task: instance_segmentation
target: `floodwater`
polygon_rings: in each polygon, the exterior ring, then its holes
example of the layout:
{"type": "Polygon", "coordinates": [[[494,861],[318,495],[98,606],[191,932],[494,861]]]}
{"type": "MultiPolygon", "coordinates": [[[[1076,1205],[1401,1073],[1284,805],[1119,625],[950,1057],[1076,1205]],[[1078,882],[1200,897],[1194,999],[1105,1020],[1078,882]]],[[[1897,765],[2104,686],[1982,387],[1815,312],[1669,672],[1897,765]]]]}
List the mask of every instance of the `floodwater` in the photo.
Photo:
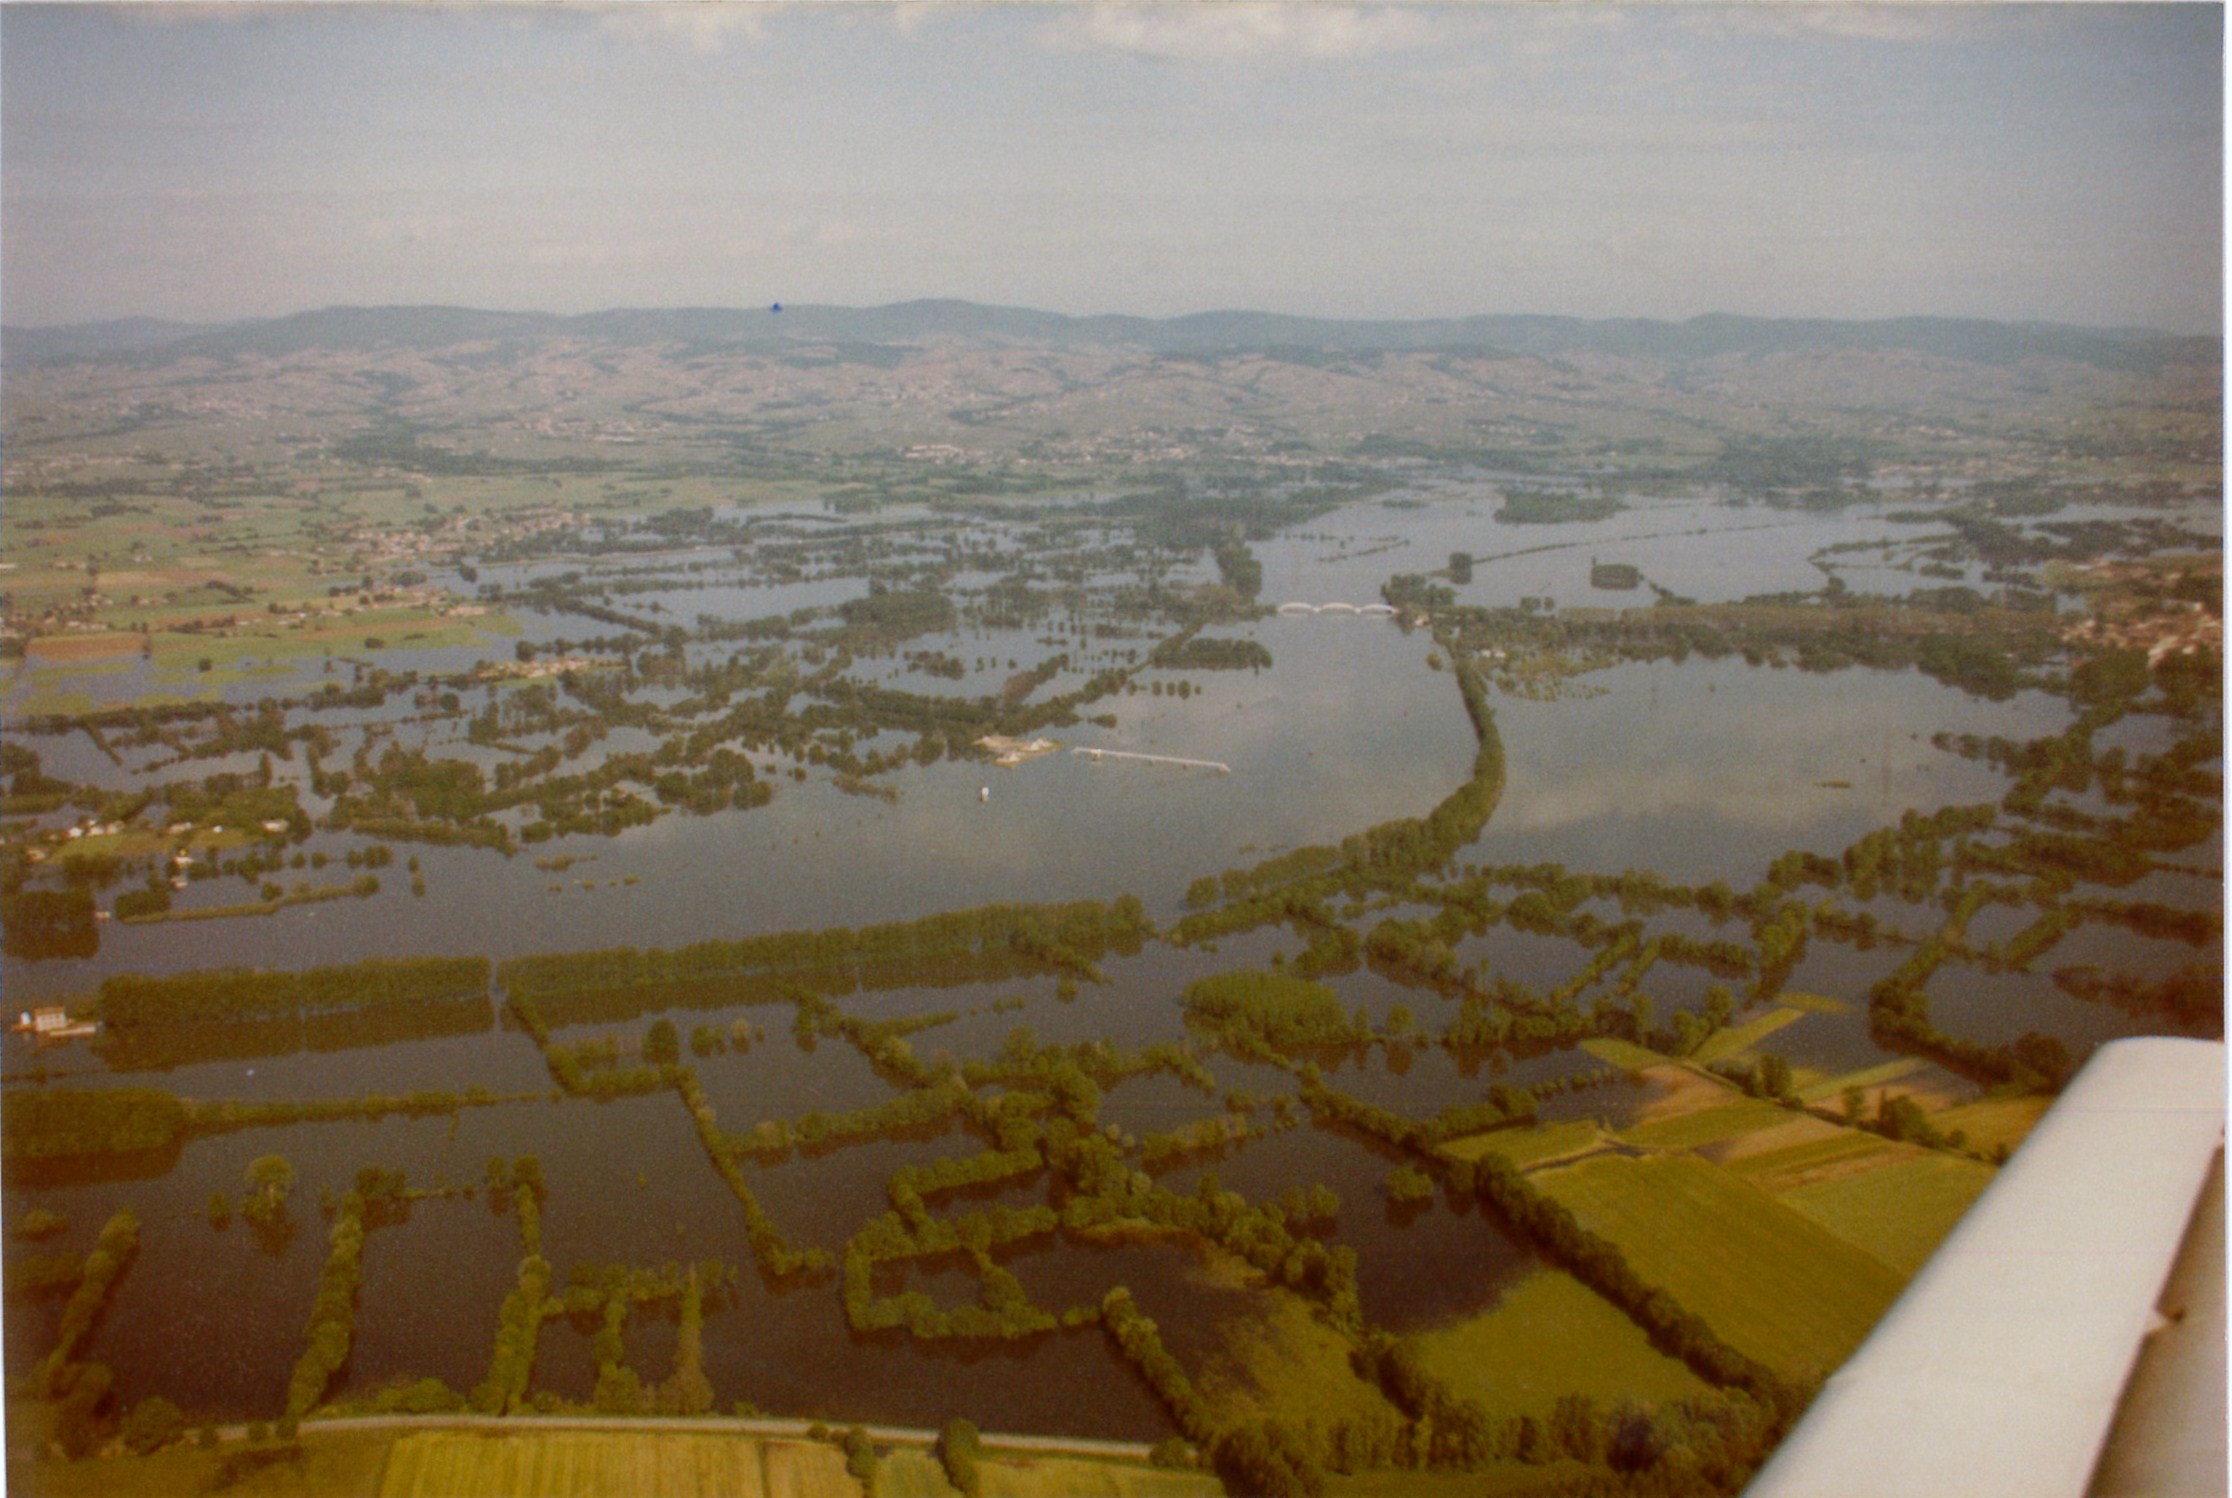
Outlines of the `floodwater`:
{"type": "MultiPolygon", "coordinates": [[[[91,1343],[127,1401],[161,1391],[197,1418],[270,1417],[281,1403],[326,1247],[318,1199],[370,1164],[405,1168],[415,1186],[455,1188],[369,1235],[355,1343],[336,1395],[432,1374],[465,1391],[485,1376],[497,1315],[521,1254],[515,1218],[468,1193],[491,1157],[538,1156],[550,1186],[543,1233],[561,1285],[576,1266],[725,1258],[743,1274],[705,1322],[706,1366],[721,1400],[799,1416],[933,1425],[958,1412],[998,1427],[1151,1440],[1170,1430],[1161,1407],[1097,1329],[979,1347],[848,1333],[835,1283],[770,1287],[752,1270],[737,1208],[672,1095],[557,1106],[531,1040],[493,1021],[484,1030],[375,1049],[208,1060],[156,1073],[113,1071],[84,1045],[44,1054],[7,1039],[8,1074],[53,1071],[81,1084],[153,1084],[197,1098],[312,1098],[474,1086],[535,1097],[445,1118],[309,1125],[209,1135],[111,1180],[9,1180],[6,1211],[61,1210],[73,1225],[49,1250],[82,1253],[111,1211],[137,1211],[144,1245],[91,1343]],[[205,1206],[265,1153],[283,1153],[299,1170],[291,1237],[266,1243],[243,1222],[213,1230],[205,1206]]],[[[992,902],[1139,896],[1161,924],[1181,914],[1189,881],[1430,809],[1466,778],[1476,748],[1452,675],[1429,667],[1430,639],[1380,619],[1308,614],[1248,626],[1275,660],[1265,671],[1143,672],[1141,691],[1094,705],[1118,721],[1058,731],[1064,751],[1008,770],[948,761],[887,776],[894,804],[780,776],[771,806],[546,843],[515,856],[466,848],[401,847],[378,895],[289,908],[269,917],[106,928],[95,958],[6,966],[12,1003],[90,990],[107,975],[228,965],[294,967],[401,953],[512,955],[867,924],[992,902]],[[1225,762],[1230,774],[1077,757],[1088,746],[1225,762]],[[416,854],[429,892],[411,895],[402,857],[416,854]]],[[[1998,800],[1997,772],[1931,747],[1936,731],[2033,738],[2066,725],[2067,706],[2037,693],[1986,703],[1911,671],[1814,674],[1694,659],[1615,666],[1556,701],[1496,699],[1509,776],[1500,808],[1463,863],[1654,869],[1672,880],[1750,888],[1787,848],[1833,854],[1904,812],[1998,800]]],[[[1488,489],[1437,492],[1413,510],[1358,504],[1259,545],[1266,601],[1371,602],[1390,573],[1441,568],[1456,549],[1478,557],[1467,601],[1643,604],[1650,596],[1591,593],[1588,560],[1633,561],[1658,585],[1705,600],[1821,585],[1810,556],[1832,543],[1928,533],[1866,512],[1823,519],[1688,503],[1643,506],[1595,526],[1502,526],[1488,489]]],[[[1332,1186],[1342,1206],[1327,1239],[1357,1251],[1363,1309],[1375,1324],[1410,1331],[1490,1303],[1536,1261],[1475,1208],[1438,1199],[1398,1211],[1386,1200],[1387,1152],[1307,1120],[1161,1170],[1162,1186],[1192,1192],[1206,1174],[1258,1201],[1299,1183],[1332,1186]]],[[[855,994],[843,1007],[870,1018],[975,1010],[912,1039],[918,1055],[984,1059],[1025,1026],[1042,1045],[1108,1037],[1127,1048],[1186,1038],[1176,997],[1193,977],[1302,950],[1279,928],[1188,951],[1154,945],[1103,964],[1111,981],[1061,1001],[1051,980],[855,994]]],[[[1125,1284],[1190,1367],[1249,1296],[1214,1283],[1184,1243],[1083,1241],[1059,1234],[1000,1252],[1038,1303],[1056,1312],[1125,1284]]],[[[1948,968],[1929,987],[1947,1029],[1992,1042],[2044,1029],[2078,1054],[2146,1022],[2055,989],[2051,969],[2081,959],[2159,975],[2208,954],[2088,928],[2023,974],[1948,968]]],[[[883,1102],[891,1091],[848,1044],[797,1047],[786,1008],[676,1013],[682,1031],[750,1019],[766,1032],[749,1053],[692,1058],[724,1129],[883,1102]]],[[[883,1210],[893,1169],[983,1147],[961,1130],[935,1130],[745,1166],[752,1189],[792,1241],[833,1252],[883,1210]]],[[[1414,1116],[1597,1067],[1576,1051],[1488,1059],[1373,1047],[1325,1059],[1332,1084],[1414,1116]]],[[[1883,1059],[1866,1035],[1865,993],[1904,953],[1814,943],[1789,986],[1846,1001],[1783,1032],[1777,1045],[1798,1064],[1836,1071],[1883,1059]]],[[[1068,648],[1063,687],[1147,640],[1088,640],[1045,620],[1025,629],[960,628],[907,642],[968,662],[971,692],[1068,648]]],[[[757,582],[731,566],[614,604],[747,619],[859,596],[859,579],[757,582]]],[[[1458,944],[1461,960],[1547,990],[1586,963],[1588,949],[1500,926],[1458,944]]],[[[1222,1101],[1165,1075],[1111,1088],[1102,1119],[1140,1136],[1222,1113],[1222,1101]]],[[[1331,980],[1345,1011],[1408,1008],[1430,1034],[1453,1017],[1454,1003],[1365,970],[1331,980]]],[[[586,1332],[558,1319],[543,1330],[535,1386],[584,1399],[596,1377],[586,1332]]],[[[390,709],[322,715],[349,751],[371,726],[463,756],[454,725],[420,724],[390,709]]],[[[53,773],[112,785],[130,778],[83,738],[31,739],[53,773]]],[[[50,1345],[57,1302],[18,1303],[7,1321],[7,1366],[20,1373],[50,1345]]],[[[672,1307],[639,1309],[627,1336],[645,1382],[665,1376],[674,1340],[672,1307]]],[[[35,688],[112,699],[150,683],[137,665],[105,673],[39,673],[35,688]]],[[[1625,1117],[1635,1089],[1614,1084],[1554,1097],[1546,1117],[1625,1117]]],[[[885,1274],[949,1305],[976,1293],[974,1275],[930,1263],[885,1274]]],[[[1708,977],[1661,963],[1645,986],[1661,1012],[1701,1003],[1708,977]]],[[[1283,1072],[1215,1059],[1219,1083],[1267,1098],[1294,1090],[1283,1072]]],[[[529,640],[607,633],[592,620],[526,614],[529,640]]],[[[1019,1207],[1052,1199],[1037,1175],[976,1197],[1019,1207]]],[[[319,832],[304,846],[339,880],[351,838],[319,832]]],[[[860,665],[914,691],[946,688],[893,658],[860,665]]],[[[252,898],[224,879],[190,887],[182,905],[252,898]]],[[[650,1019],[567,1032],[634,1042],[650,1019]]],[[[1715,935],[1702,917],[1667,913],[1651,929],[1715,935]]],[[[537,569],[489,567],[482,577],[516,586],[537,569]]],[[[278,689],[261,679],[226,689],[244,702],[278,689]]],[[[2157,876],[2206,901],[2210,881],[2157,876]]],[[[166,775],[254,765],[193,760],[166,775]]]]}

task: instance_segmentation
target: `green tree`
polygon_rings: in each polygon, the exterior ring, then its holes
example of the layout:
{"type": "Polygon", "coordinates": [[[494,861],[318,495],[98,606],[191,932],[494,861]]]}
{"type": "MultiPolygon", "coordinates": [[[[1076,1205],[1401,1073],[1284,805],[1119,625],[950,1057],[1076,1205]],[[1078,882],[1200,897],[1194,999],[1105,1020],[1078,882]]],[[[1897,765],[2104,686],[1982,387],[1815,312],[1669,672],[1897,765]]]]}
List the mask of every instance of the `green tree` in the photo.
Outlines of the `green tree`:
{"type": "Polygon", "coordinates": [[[20,1238],[36,1240],[54,1236],[66,1230],[70,1222],[66,1215],[44,1208],[34,1208],[17,1221],[13,1229],[14,1235],[20,1238]]]}
{"type": "Polygon", "coordinates": [[[1778,1101],[1795,1101],[1791,1069],[1788,1060],[1770,1051],[1761,1056],[1758,1068],[1759,1087],[1762,1094],[1778,1101]]]}
{"type": "Polygon", "coordinates": [[[856,1425],[845,1431],[842,1444],[846,1455],[846,1470],[860,1483],[865,1498],[874,1498],[877,1458],[868,1434],[863,1427],[856,1425]]]}
{"type": "Polygon", "coordinates": [[[693,1264],[687,1272],[681,1303],[680,1319],[673,1370],[660,1391],[660,1407],[684,1414],[703,1414],[713,1407],[715,1394],[702,1366],[703,1291],[697,1266],[693,1264]]]}
{"type": "Polygon", "coordinates": [[[1433,1179],[1412,1165],[1406,1164],[1399,1167],[1388,1177],[1387,1190],[1391,1202],[1406,1204],[1430,1200],[1434,1190],[1433,1179]]]}
{"type": "Polygon", "coordinates": [[[950,1483],[967,1498],[977,1498],[981,1491],[981,1476],[978,1465],[979,1454],[979,1432],[971,1421],[957,1417],[948,1423],[939,1440],[938,1455],[950,1483]]]}
{"type": "Polygon", "coordinates": [[[101,1412],[113,1386],[113,1376],[108,1366],[97,1363],[71,1364],[58,1382],[59,1403],[55,1415],[54,1438],[68,1457],[75,1460],[90,1454],[101,1440],[101,1412]]]}
{"type": "Polygon", "coordinates": [[[288,1199],[296,1179],[295,1169],[285,1158],[275,1153],[256,1158],[245,1170],[244,1179],[253,1189],[251,1195],[243,1201],[242,1213],[259,1226],[274,1223],[284,1216],[288,1199]]]}
{"type": "Polygon", "coordinates": [[[137,1455],[145,1455],[181,1439],[186,1433],[186,1424],[182,1413],[174,1403],[160,1396],[153,1396],[136,1404],[121,1423],[121,1437],[127,1449],[137,1455]]]}
{"type": "Polygon", "coordinates": [[[642,1060],[651,1065],[660,1066],[675,1064],[679,1058],[679,1037],[673,1021],[662,1018],[654,1024],[646,1034],[641,1047],[642,1060]]]}

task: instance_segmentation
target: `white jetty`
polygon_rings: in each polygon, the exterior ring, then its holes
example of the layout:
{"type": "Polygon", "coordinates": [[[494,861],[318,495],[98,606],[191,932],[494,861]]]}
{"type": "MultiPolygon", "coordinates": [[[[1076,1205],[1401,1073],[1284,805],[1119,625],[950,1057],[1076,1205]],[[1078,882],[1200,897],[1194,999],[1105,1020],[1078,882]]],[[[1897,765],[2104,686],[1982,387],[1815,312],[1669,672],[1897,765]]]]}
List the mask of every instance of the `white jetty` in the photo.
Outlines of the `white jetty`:
{"type": "Polygon", "coordinates": [[[1207,769],[1220,774],[1231,774],[1230,766],[1222,762],[1146,753],[1080,747],[1072,750],[1072,754],[1086,756],[1096,762],[1106,759],[1123,760],[1207,769]]]}

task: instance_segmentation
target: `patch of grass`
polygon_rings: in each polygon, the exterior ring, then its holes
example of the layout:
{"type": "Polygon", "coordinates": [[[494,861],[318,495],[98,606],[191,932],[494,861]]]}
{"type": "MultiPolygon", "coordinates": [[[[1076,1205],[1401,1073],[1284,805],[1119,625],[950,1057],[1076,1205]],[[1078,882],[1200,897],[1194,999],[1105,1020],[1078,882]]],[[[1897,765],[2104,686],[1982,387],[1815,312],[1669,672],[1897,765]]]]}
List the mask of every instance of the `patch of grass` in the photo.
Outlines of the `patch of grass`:
{"type": "Polygon", "coordinates": [[[1940,1133],[1949,1134],[1956,1129],[1964,1130],[1970,1147],[1987,1151],[2004,1144],[2011,1150],[2020,1144],[2043,1115],[2052,1100],[2042,1095],[2027,1095],[2018,1097],[1985,1099],[1933,1114],[1931,1122],[1940,1133]]]}
{"type": "Polygon", "coordinates": [[[1581,1042],[1581,1049],[1600,1060],[1626,1071],[1634,1072],[1666,1064],[1669,1058],[1627,1041],[1610,1038],[1592,1038],[1581,1042]]]}
{"type": "Polygon", "coordinates": [[[1884,1263],[1758,1188],[1695,1156],[1672,1154],[1640,1159],[1605,1156],[1537,1174],[1533,1180],[1573,1211],[1582,1224],[1619,1246],[1643,1280],[1668,1292],[1737,1349],[1792,1377],[1825,1374],[1848,1355],[1903,1288],[1904,1278],[1884,1263]]]}
{"type": "Polygon", "coordinates": [[[1733,1102],[1637,1125],[1622,1131],[1620,1138],[1643,1148],[1677,1150],[1689,1149],[1789,1122],[1794,1115],[1788,1110],[1767,1100],[1734,1096],[1733,1102]]]}
{"type": "Polygon", "coordinates": [[[879,1460],[875,1480],[876,1498],[958,1498],[958,1493],[947,1480],[940,1462],[931,1453],[914,1448],[898,1448],[879,1460]]]}
{"type": "Polygon", "coordinates": [[[1854,1007],[1850,1003],[1824,995],[1795,991],[1784,991],[1775,995],[1775,1001],[1779,1006],[1811,1013],[1841,1014],[1851,1012],[1854,1007]]]}
{"type": "Polygon", "coordinates": [[[1347,1475],[1327,1474],[1327,1498],[1499,1498],[1503,1495],[1520,1498],[1569,1490],[1565,1485],[1595,1481],[1602,1472],[1565,1459],[1544,1465],[1500,1463],[1476,1472],[1423,1471],[1404,1469],[1384,1469],[1347,1475]]]}
{"type": "Polygon", "coordinates": [[[201,1450],[188,1442],[142,1457],[125,1455],[75,1462],[8,1462],[7,1491],[18,1498],[182,1498],[186,1495],[221,1494],[225,1498],[378,1498],[393,1436],[385,1431],[310,1434],[294,1445],[254,1447],[231,1441],[214,1450],[201,1450]]]}
{"type": "Polygon", "coordinates": [[[1838,1100],[1847,1087],[1859,1087],[1865,1090],[1898,1080],[1925,1068],[1929,1063],[1914,1057],[1900,1057],[1876,1066],[1812,1082],[1800,1089],[1800,1098],[1810,1103],[1838,1100]]]}
{"type": "Polygon", "coordinates": [[[1522,1170],[1546,1161],[1582,1153],[1602,1143],[1606,1137],[1601,1127],[1593,1120],[1580,1120],[1521,1129],[1505,1129],[1453,1139],[1441,1145],[1442,1153],[1457,1159],[1476,1160],[1493,1153],[1522,1170]]]}
{"type": "Polygon", "coordinates": [[[311,885],[306,882],[274,899],[213,906],[182,907],[149,915],[124,918],[124,923],[130,925],[157,924],[165,922],[209,920],[272,915],[289,906],[362,896],[354,883],[311,885]]]}
{"type": "Polygon", "coordinates": [[[1561,1270],[1542,1270],[1513,1287],[1487,1312],[1420,1335],[1416,1340],[1423,1363],[1459,1393],[1477,1400],[1500,1417],[1527,1414],[1546,1418],[1562,1395],[1582,1393],[1608,1403],[1624,1397],[1663,1403],[1706,1392],[1705,1384],[1685,1365],[1654,1350],[1643,1331],[1616,1308],[1561,1270]]]}
{"type": "Polygon", "coordinates": [[[1726,1161],[1723,1168],[1773,1194],[1870,1169],[1910,1153],[1913,1147],[1894,1144],[1880,1137],[1860,1130],[1842,1130],[1833,1138],[1820,1139],[1726,1161]]]}
{"type": "MultiPolygon", "coordinates": [[[[764,1491],[768,1498],[859,1498],[860,1486],[845,1470],[843,1453],[828,1444],[793,1441],[758,1441],[765,1487],[741,1487],[730,1490],[743,1498],[751,1498],[764,1491]]],[[[671,1490],[661,1488],[625,1491],[653,1491],[667,1498],[671,1490]]],[[[704,1492],[711,1498],[725,1490],[711,1487],[704,1492]]]]}
{"type": "Polygon", "coordinates": [[[845,1473],[842,1456],[832,1446],[665,1432],[552,1431],[529,1432],[428,1431],[409,1434],[394,1442],[379,1498],[596,1498],[619,1493],[656,1493],[665,1498],[754,1498],[773,1492],[796,1494],[798,1498],[856,1498],[858,1487],[845,1473]],[[779,1458],[784,1474],[798,1479],[785,1488],[775,1481],[779,1458]]]}
{"type": "Polygon", "coordinates": [[[122,833],[92,835],[63,844],[54,856],[57,863],[65,866],[81,860],[106,857],[121,860],[150,858],[167,851],[170,843],[158,833],[134,824],[122,833]]]}
{"type": "Polygon", "coordinates": [[[1773,1034],[1804,1017],[1804,1011],[1794,1007],[1777,1007],[1739,1026],[1722,1028],[1706,1039],[1689,1059],[1698,1065],[1705,1066],[1753,1048],[1773,1034]]]}
{"type": "Polygon", "coordinates": [[[1194,1379],[1215,1420],[1224,1425],[1276,1417],[1299,1428],[1310,1422],[1325,1430],[1344,1420],[1400,1419],[1376,1385],[1359,1377],[1350,1364],[1351,1342],[1315,1317],[1305,1301],[1283,1290],[1266,1289],[1255,1296],[1249,1312],[1219,1324],[1221,1350],[1194,1379]]]}
{"type": "Polygon", "coordinates": [[[11,704],[11,716],[28,717],[45,715],[60,716],[73,716],[94,711],[97,705],[92,696],[83,692],[34,689],[17,703],[11,704]]]}
{"type": "Polygon", "coordinates": [[[1935,1151],[1923,1151],[1864,1171],[1807,1185],[1782,1193],[1781,1200],[1908,1276],[1916,1273],[1995,1176],[1990,1166],[1935,1151]]]}
{"type": "MultiPolygon", "coordinates": [[[[1118,1462],[1095,1462],[1064,1458],[1000,1457],[980,1457],[979,1468],[984,1498],[1218,1498],[1224,1489],[1209,1473],[1179,1471],[1118,1462]]],[[[952,1488],[925,1491],[922,1498],[951,1498],[952,1488]]],[[[878,1498],[887,1495],[879,1476],[878,1498]]]]}
{"type": "Polygon", "coordinates": [[[221,682],[275,671],[242,669],[252,662],[285,669],[294,664],[332,654],[360,653],[365,638],[376,635],[394,648],[428,649],[491,646],[493,640],[519,636],[523,626],[512,616],[500,613],[465,618],[445,617],[423,608],[389,608],[321,619],[303,629],[266,628],[259,620],[241,632],[227,635],[158,630],[149,639],[152,662],[160,670],[197,673],[199,660],[210,659],[213,670],[202,679],[221,682]]]}

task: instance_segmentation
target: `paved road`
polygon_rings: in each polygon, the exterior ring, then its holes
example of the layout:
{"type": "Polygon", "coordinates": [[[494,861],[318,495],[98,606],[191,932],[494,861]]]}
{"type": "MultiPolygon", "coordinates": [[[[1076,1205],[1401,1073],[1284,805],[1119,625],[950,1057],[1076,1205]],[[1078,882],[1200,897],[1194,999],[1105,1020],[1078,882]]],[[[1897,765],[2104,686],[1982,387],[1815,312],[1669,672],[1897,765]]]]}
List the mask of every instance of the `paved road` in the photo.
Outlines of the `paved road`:
{"type": "MultiPolygon", "coordinates": [[[[467,1429],[519,1432],[566,1430],[599,1430],[625,1433],[651,1430],[701,1434],[720,1433],[786,1439],[806,1439],[812,1422],[787,1419],[716,1417],[640,1417],[597,1415],[527,1415],[504,1417],[459,1414],[407,1415],[396,1414],[313,1419],[303,1422],[304,1433],[341,1431],[467,1429]]],[[[1144,1461],[1152,1450],[1147,1444],[1052,1436],[983,1434],[979,1443],[987,1450],[1029,1454],[1144,1461]]],[[[872,1440],[887,1445],[932,1446],[940,1436],[935,1430],[869,1425],[865,1429],[872,1440]]],[[[245,1439],[247,1425],[220,1426],[219,1435],[228,1440],[245,1439]]],[[[827,1428],[838,1432],[848,1427],[831,1424],[827,1428]]]]}

